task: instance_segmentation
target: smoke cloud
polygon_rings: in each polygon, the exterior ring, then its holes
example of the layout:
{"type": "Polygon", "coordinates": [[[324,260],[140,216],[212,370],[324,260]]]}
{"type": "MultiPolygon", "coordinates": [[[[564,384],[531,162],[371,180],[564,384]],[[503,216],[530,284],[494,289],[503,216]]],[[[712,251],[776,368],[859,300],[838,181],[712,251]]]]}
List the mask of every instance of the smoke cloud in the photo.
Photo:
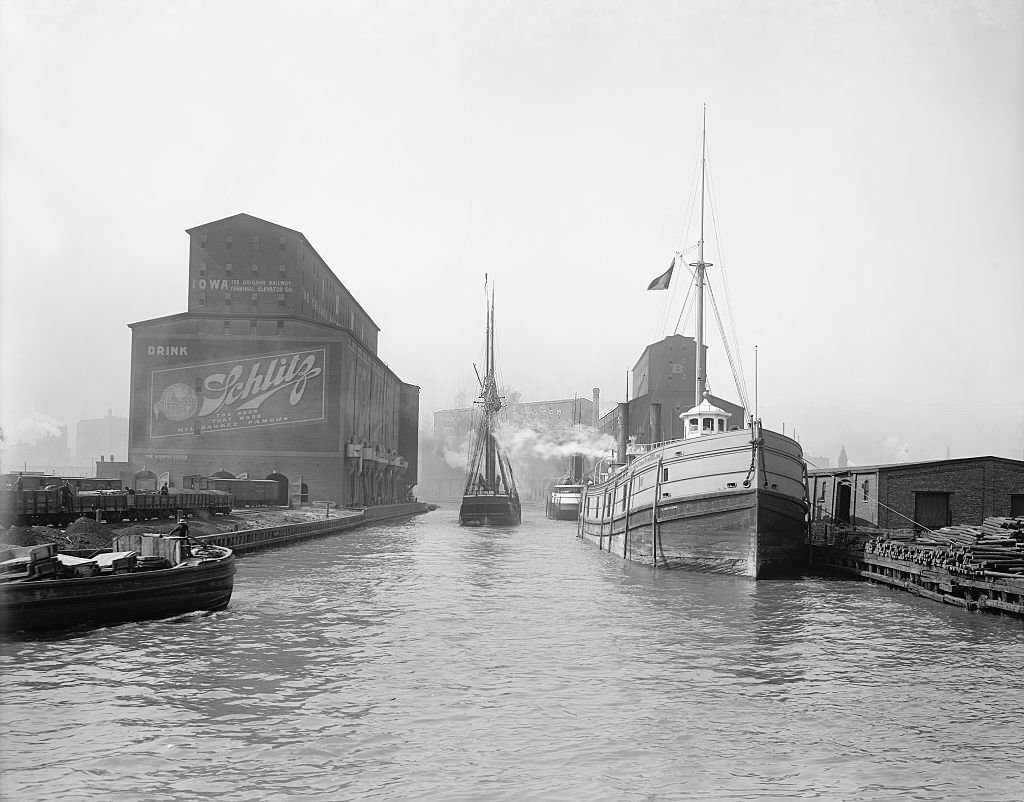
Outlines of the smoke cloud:
{"type": "Polygon", "coordinates": [[[20,442],[31,444],[45,437],[54,436],[59,436],[64,425],[59,421],[33,408],[28,417],[21,419],[14,428],[15,437],[20,442]]]}
{"type": "Polygon", "coordinates": [[[443,457],[446,463],[451,467],[457,469],[466,469],[468,462],[468,440],[464,440],[462,444],[455,450],[445,447],[443,450],[443,457]]]}
{"type": "Polygon", "coordinates": [[[595,459],[607,456],[610,450],[616,446],[615,439],[609,435],[600,433],[591,427],[582,425],[577,425],[561,432],[542,431],[534,427],[520,426],[507,422],[499,425],[496,435],[499,444],[514,462],[530,458],[545,460],[561,459],[577,455],[595,459]]]}

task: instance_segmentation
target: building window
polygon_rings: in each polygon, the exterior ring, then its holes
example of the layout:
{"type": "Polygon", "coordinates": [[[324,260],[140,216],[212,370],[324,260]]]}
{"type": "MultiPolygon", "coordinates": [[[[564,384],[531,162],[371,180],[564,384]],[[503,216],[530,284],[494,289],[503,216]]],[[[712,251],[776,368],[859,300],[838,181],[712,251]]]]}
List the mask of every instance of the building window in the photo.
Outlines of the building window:
{"type": "Polygon", "coordinates": [[[663,468],[662,482],[663,481],[668,481],[669,479],[669,469],[667,468],[663,468]]]}
{"type": "Polygon", "coordinates": [[[232,235],[227,235],[226,239],[225,244],[226,249],[233,249],[233,239],[232,235]]]}
{"type": "Polygon", "coordinates": [[[278,307],[280,308],[284,308],[285,306],[285,295],[283,294],[279,294],[278,297],[278,307]]]}
{"type": "Polygon", "coordinates": [[[259,264],[255,263],[251,265],[251,271],[253,275],[257,275],[259,272],[259,264]]]}
{"type": "Polygon", "coordinates": [[[205,261],[201,261],[199,264],[199,275],[204,278],[207,274],[207,266],[205,261]]]}
{"type": "Polygon", "coordinates": [[[232,304],[232,297],[230,292],[227,292],[224,297],[225,306],[230,307],[232,304]]]}
{"type": "Polygon", "coordinates": [[[232,263],[226,263],[225,266],[225,271],[226,275],[230,276],[232,272],[233,267],[232,263]]]}
{"type": "Polygon", "coordinates": [[[255,251],[259,250],[260,240],[258,235],[254,235],[252,238],[252,249],[255,251]]]}
{"type": "Polygon", "coordinates": [[[230,321],[226,320],[223,323],[223,334],[230,335],[231,331],[230,326],[230,321]]]}
{"type": "Polygon", "coordinates": [[[205,306],[206,304],[206,294],[204,293],[200,293],[198,297],[198,302],[200,306],[205,306]]]}
{"type": "Polygon", "coordinates": [[[250,295],[250,299],[253,303],[257,302],[258,298],[258,293],[254,292],[253,291],[250,295]]]}
{"type": "Polygon", "coordinates": [[[284,332],[284,322],[283,320],[279,320],[275,323],[277,323],[277,334],[283,334],[284,332]]]}
{"type": "Polygon", "coordinates": [[[284,252],[286,245],[286,237],[284,236],[280,236],[279,239],[279,249],[284,252]]]}
{"type": "Polygon", "coordinates": [[[863,500],[866,501],[868,500],[869,486],[869,481],[865,479],[862,485],[863,500]]]}
{"type": "Polygon", "coordinates": [[[279,274],[284,275],[286,272],[286,266],[283,264],[279,264],[278,268],[279,272],[279,274]]]}
{"type": "Polygon", "coordinates": [[[207,235],[205,234],[201,234],[200,237],[200,247],[202,248],[206,248],[207,244],[207,235]]]}
{"type": "Polygon", "coordinates": [[[257,321],[254,319],[250,321],[250,331],[251,335],[256,333],[257,325],[257,321]]]}

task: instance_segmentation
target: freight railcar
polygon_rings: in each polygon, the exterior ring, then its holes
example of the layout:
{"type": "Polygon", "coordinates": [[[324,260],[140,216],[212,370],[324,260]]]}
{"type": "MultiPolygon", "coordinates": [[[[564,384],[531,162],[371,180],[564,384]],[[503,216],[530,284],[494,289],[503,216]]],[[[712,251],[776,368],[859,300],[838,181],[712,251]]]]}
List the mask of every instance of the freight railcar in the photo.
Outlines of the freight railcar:
{"type": "Polygon", "coordinates": [[[63,525],[83,516],[114,522],[173,518],[179,515],[194,515],[200,512],[215,514],[228,514],[234,506],[234,498],[228,493],[214,490],[200,491],[182,490],[168,493],[97,490],[78,493],[61,487],[48,490],[0,490],[0,525],[63,525]]]}
{"type": "Polygon", "coordinates": [[[282,499],[281,484],[274,480],[239,479],[195,476],[196,477],[185,477],[186,484],[198,490],[215,490],[233,495],[236,507],[282,506],[287,503],[286,499],[282,499]]]}

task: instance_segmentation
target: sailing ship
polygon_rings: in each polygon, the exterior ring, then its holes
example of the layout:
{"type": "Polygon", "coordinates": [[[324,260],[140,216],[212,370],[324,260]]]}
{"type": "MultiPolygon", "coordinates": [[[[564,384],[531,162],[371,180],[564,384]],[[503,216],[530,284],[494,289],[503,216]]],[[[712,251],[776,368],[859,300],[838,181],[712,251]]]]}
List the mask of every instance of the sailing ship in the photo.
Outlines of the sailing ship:
{"type": "Polygon", "coordinates": [[[493,290],[487,303],[485,374],[482,379],[477,371],[480,390],[470,444],[467,474],[459,516],[460,525],[486,524],[515,525],[521,524],[521,504],[509,459],[498,443],[496,431],[503,400],[499,393],[495,376],[494,343],[494,299],[493,290]]]}
{"type": "MultiPolygon", "coordinates": [[[[618,405],[618,445],[614,457],[601,461],[585,489],[578,536],[628,560],[660,566],[676,567],[757,578],[798,574],[804,565],[808,504],[802,448],[796,440],[763,427],[756,414],[744,421],[731,422],[733,415],[715,404],[707,390],[704,337],[704,295],[708,266],[704,253],[704,225],[706,150],[706,124],[702,131],[700,159],[700,232],[697,262],[691,263],[696,315],[696,361],[694,406],[683,413],[683,438],[662,441],[653,426],[649,443],[629,443],[629,402],[618,405]]],[[[652,282],[649,289],[666,289],[681,255],[677,253],[667,273],[652,282]]]]}

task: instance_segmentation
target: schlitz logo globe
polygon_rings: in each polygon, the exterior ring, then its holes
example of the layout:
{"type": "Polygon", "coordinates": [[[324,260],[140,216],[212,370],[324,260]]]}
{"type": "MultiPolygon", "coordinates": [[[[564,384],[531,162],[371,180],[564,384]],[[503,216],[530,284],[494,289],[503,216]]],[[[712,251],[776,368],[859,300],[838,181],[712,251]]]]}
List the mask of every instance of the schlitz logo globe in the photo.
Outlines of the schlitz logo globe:
{"type": "Polygon", "coordinates": [[[322,379],[317,385],[319,399],[309,399],[317,408],[303,402],[310,381],[321,377],[325,370],[318,363],[326,355],[320,350],[204,365],[205,373],[198,373],[198,367],[186,367],[154,372],[154,394],[160,392],[154,406],[153,437],[187,433],[181,425],[192,419],[204,420],[203,427],[224,430],[322,419],[322,379]],[[170,382],[161,389],[164,381],[170,382]]]}
{"type": "Polygon", "coordinates": [[[182,422],[194,416],[199,407],[199,399],[191,387],[182,383],[174,383],[165,388],[159,400],[154,406],[154,412],[163,414],[170,420],[176,422],[182,422]]]}

